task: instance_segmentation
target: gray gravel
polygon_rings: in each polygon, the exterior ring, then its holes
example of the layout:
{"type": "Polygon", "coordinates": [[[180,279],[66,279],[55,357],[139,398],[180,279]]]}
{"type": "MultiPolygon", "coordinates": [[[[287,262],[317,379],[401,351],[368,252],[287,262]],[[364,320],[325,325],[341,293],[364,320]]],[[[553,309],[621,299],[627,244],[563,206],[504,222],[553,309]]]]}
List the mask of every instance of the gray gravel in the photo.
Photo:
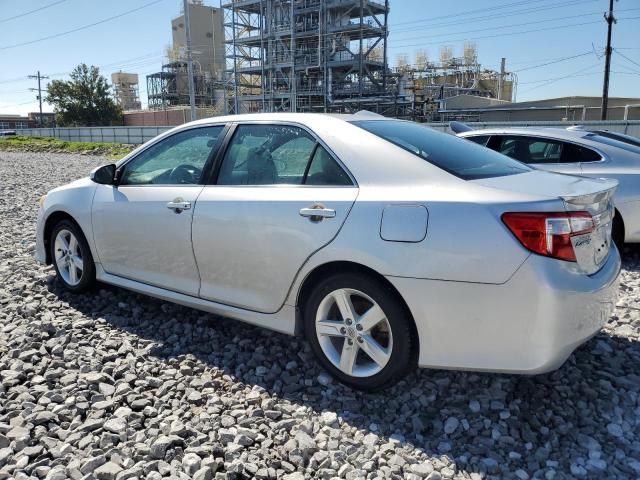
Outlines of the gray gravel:
{"type": "Polygon", "coordinates": [[[618,308],[604,331],[577,351],[561,369],[548,375],[532,377],[422,370],[382,395],[356,393],[331,381],[313,360],[306,342],[106,286],[84,296],[70,296],[54,281],[52,269],[39,266],[32,259],[37,198],[47,190],[78,177],[104,159],[73,155],[0,152],[0,478],[80,479],[243,478],[297,480],[307,478],[519,478],[640,478],[640,254],[627,251],[618,308]]]}

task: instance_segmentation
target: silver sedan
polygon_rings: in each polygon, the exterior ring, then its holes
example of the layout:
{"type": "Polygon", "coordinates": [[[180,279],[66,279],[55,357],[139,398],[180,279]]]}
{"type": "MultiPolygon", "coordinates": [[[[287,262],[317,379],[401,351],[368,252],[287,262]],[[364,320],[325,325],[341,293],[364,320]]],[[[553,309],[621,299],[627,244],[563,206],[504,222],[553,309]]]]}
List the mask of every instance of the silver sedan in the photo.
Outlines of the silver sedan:
{"type": "Polygon", "coordinates": [[[619,246],[626,242],[633,243],[640,243],[640,139],[617,133],[603,130],[588,131],[582,127],[556,128],[539,128],[527,127],[471,130],[454,121],[451,128],[462,137],[483,145],[539,169],[598,178],[603,177],[615,179],[619,184],[614,197],[615,215],[613,226],[613,238],[619,246]]]}
{"type": "Polygon", "coordinates": [[[359,389],[376,390],[393,384],[415,366],[529,373],[545,372],[560,366],[576,347],[600,330],[614,308],[620,267],[618,251],[610,242],[615,181],[588,179],[533,170],[519,162],[467,141],[413,123],[360,114],[339,117],[311,114],[258,114],[206,119],[178,127],[141,146],[119,162],[96,169],[90,176],[56,189],[42,197],[37,226],[37,260],[54,265],[60,282],[72,292],[82,293],[99,281],[290,334],[304,333],[320,363],[339,380],[359,389]]]}

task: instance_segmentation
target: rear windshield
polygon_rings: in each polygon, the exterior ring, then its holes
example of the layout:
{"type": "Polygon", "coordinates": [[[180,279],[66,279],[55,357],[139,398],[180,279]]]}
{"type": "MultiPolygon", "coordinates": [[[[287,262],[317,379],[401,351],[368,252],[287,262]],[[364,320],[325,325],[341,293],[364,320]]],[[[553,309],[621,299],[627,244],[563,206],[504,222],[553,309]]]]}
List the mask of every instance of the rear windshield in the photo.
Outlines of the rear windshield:
{"type": "Polygon", "coordinates": [[[529,172],[530,168],[519,162],[489,149],[449,134],[441,133],[429,128],[413,122],[397,120],[364,120],[351,122],[356,125],[408,151],[442,169],[462,179],[469,180],[511,175],[529,172]]]}
{"type": "Polygon", "coordinates": [[[595,132],[587,134],[587,138],[590,140],[620,148],[631,152],[640,154],[640,140],[626,135],[617,134],[613,132],[603,131],[595,131],[595,132]]]}

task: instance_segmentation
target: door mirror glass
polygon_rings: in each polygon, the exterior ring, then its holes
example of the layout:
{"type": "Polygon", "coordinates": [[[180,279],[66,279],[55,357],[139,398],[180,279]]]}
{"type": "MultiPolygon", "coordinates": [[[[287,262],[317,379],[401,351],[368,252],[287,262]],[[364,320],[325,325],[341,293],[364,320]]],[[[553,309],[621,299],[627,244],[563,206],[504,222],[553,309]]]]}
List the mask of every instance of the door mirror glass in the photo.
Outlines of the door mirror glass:
{"type": "Polygon", "coordinates": [[[109,185],[113,185],[116,169],[116,164],[109,164],[97,168],[92,171],[90,175],[90,179],[96,183],[100,184],[109,185]]]}

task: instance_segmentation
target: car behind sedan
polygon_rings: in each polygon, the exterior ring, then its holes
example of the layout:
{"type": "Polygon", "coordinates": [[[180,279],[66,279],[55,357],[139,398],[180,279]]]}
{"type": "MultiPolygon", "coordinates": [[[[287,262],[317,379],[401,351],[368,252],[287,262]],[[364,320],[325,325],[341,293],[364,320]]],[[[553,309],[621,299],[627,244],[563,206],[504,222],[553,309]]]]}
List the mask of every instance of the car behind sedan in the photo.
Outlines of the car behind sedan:
{"type": "Polygon", "coordinates": [[[72,292],[82,293],[99,281],[290,334],[304,333],[320,363],[339,380],[359,389],[374,390],[392,385],[415,366],[527,373],[545,372],[560,366],[575,348],[596,333],[607,320],[615,304],[620,263],[618,252],[610,241],[615,181],[588,179],[539,171],[478,145],[410,122],[359,115],[337,117],[312,114],[258,114],[207,119],[180,126],[138,148],[118,163],[98,168],[90,176],[51,191],[42,200],[37,222],[37,260],[54,265],[60,282],[72,292]]]}
{"type": "Polygon", "coordinates": [[[603,177],[615,179],[619,184],[614,197],[615,213],[613,224],[613,238],[619,247],[626,243],[640,243],[640,140],[624,135],[602,130],[588,131],[582,127],[552,128],[516,127],[472,130],[457,122],[452,122],[451,127],[461,137],[478,143],[538,169],[596,178],[603,177]]]}

